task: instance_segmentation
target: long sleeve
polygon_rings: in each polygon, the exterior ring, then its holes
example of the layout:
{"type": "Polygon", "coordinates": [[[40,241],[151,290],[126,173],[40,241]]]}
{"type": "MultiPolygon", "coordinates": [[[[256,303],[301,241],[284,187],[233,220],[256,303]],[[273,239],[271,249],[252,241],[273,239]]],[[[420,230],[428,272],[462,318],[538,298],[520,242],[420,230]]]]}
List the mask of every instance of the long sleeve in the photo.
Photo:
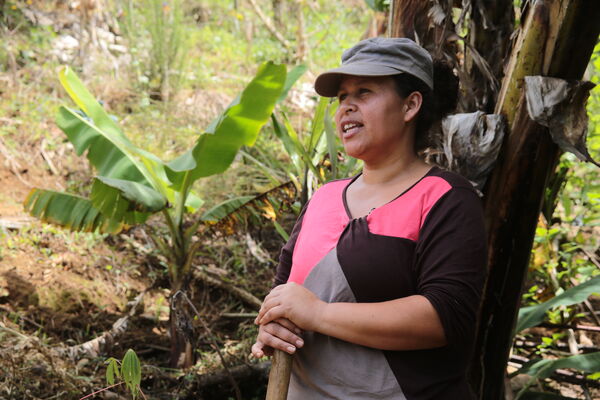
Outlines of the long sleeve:
{"type": "Polygon", "coordinates": [[[481,293],[486,272],[486,239],[481,202],[473,190],[461,187],[455,187],[446,194],[431,210],[426,219],[420,232],[415,255],[416,260],[417,291],[430,301],[436,310],[442,323],[448,343],[451,347],[467,350],[472,343],[481,293]]]}

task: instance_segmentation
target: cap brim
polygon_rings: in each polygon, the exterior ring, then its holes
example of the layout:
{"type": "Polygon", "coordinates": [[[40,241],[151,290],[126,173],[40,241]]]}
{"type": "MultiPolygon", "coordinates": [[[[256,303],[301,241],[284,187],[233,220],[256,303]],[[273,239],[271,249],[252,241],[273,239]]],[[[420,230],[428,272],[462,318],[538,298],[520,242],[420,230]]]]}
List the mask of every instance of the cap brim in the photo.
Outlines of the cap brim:
{"type": "Polygon", "coordinates": [[[326,97],[336,97],[338,93],[339,88],[342,78],[349,75],[356,76],[388,76],[402,74],[403,72],[395,68],[382,65],[351,63],[353,64],[344,65],[338,68],[332,69],[319,75],[315,81],[315,91],[320,95],[326,97]]]}

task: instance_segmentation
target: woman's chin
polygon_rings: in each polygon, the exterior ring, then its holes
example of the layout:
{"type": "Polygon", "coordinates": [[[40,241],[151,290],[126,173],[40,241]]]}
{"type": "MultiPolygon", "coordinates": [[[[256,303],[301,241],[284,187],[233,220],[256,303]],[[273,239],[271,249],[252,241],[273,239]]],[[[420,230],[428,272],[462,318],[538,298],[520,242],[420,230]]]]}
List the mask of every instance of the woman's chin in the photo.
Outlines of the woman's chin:
{"type": "Polygon", "coordinates": [[[362,160],[361,155],[365,152],[359,147],[348,144],[349,145],[345,144],[344,147],[345,153],[349,156],[353,158],[360,159],[362,160]]]}

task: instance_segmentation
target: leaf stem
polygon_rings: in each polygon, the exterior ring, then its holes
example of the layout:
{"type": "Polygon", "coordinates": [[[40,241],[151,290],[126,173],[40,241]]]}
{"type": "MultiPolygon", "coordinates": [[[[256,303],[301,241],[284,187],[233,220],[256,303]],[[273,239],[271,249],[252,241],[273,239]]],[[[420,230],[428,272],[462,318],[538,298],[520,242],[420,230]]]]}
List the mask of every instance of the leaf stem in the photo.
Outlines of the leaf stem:
{"type": "Polygon", "coordinates": [[[83,400],[91,397],[96,395],[97,394],[112,388],[123,384],[125,382],[120,382],[101,389],[83,397],[78,400],[83,400]]]}

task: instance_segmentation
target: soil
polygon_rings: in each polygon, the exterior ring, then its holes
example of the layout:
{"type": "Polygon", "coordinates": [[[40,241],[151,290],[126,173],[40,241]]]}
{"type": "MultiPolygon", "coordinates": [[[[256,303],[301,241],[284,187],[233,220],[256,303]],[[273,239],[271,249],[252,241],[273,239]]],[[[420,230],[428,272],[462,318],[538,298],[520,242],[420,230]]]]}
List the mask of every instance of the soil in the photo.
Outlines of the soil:
{"type": "MultiPolygon", "coordinates": [[[[142,229],[134,229],[117,236],[69,232],[42,223],[28,216],[23,209],[23,201],[33,186],[56,190],[73,189],[72,181],[89,182],[88,165],[79,158],[66,156],[70,146],[56,137],[57,145],[53,151],[43,150],[58,174],[53,173],[49,164],[42,154],[43,142],[23,143],[7,147],[0,154],[0,399],[78,399],[107,386],[104,377],[106,356],[121,359],[128,348],[134,348],[144,366],[142,387],[148,399],[233,398],[234,392],[227,382],[201,389],[185,384],[196,375],[206,373],[223,373],[221,362],[211,346],[211,336],[216,338],[230,366],[248,364],[249,339],[253,334],[252,320],[220,319],[221,312],[252,312],[229,294],[206,287],[200,281],[192,284],[193,299],[212,332],[205,332],[198,323],[198,347],[201,359],[196,368],[186,372],[169,370],[168,303],[168,284],[159,258],[136,250],[149,244],[142,229]],[[114,323],[128,312],[128,302],[146,290],[141,309],[130,320],[129,328],[97,358],[89,356],[71,359],[61,354],[60,349],[86,342],[110,330],[114,323]]],[[[261,398],[265,385],[265,371],[251,374],[239,380],[245,398],[261,398]]],[[[100,393],[96,398],[125,398],[125,391],[118,388],[100,393]]],[[[220,261],[205,257],[203,261],[213,263],[220,261]]],[[[264,266],[255,272],[257,276],[265,272],[264,266]]]]}

